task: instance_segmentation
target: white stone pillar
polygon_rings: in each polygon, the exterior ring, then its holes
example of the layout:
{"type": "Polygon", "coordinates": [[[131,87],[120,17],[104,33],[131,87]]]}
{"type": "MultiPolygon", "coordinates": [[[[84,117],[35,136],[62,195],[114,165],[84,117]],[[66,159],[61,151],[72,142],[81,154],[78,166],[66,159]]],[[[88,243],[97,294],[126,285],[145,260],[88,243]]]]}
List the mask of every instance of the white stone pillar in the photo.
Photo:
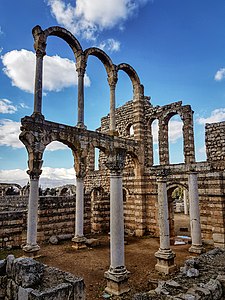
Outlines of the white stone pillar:
{"type": "Polygon", "coordinates": [[[37,230],[38,210],[39,190],[39,177],[35,177],[31,178],[30,176],[30,187],[29,198],[28,207],[27,228],[27,243],[23,248],[24,251],[28,253],[36,253],[40,248],[37,244],[37,230]]]}
{"type": "Polygon", "coordinates": [[[169,224],[168,204],[167,193],[166,182],[165,178],[162,178],[158,179],[158,211],[159,221],[160,241],[160,249],[165,250],[170,249],[170,243],[169,224]]]}
{"type": "Polygon", "coordinates": [[[190,223],[191,231],[192,245],[189,249],[190,252],[198,253],[202,253],[204,250],[202,246],[201,230],[200,217],[199,198],[198,191],[197,172],[190,172],[188,176],[189,192],[189,196],[190,216],[190,223]]]}
{"type": "Polygon", "coordinates": [[[110,171],[110,266],[109,270],[105,272],[105,276],[107,280],[107,286],[105,290],[110,294],[119,295],[129,291],[129,288],[127,282],[129,277],[129,273],[125,267],[124,250],[124,223],[123,202],[122,179],[122,171],[124,164],[124,160],[125,158],[124,153],[119,153],[116,155],[111,156],[106,164],[110,171]]]}
{"type": "Polygon", "coordinates": [[[183,190],[183,194],[184,208],[184,214],[187,215],[188,215],[189,211],[188,206],[188,200],[187,193],[186,189],[183,190]]]}
{"type": "Polygon", "coordinates": [[[110,132],[114,133],[115,131],[115,127],[116,129],[115,124],[115,84],[111,84],[110,87],[110,132]]]}
{"type": "Polygon", "coordinates": [[[73,239],[72,238],[74,248],[79,249],[86,248],[86,247],[85,243],[86,239],[84,236],[83,230],[84,226],[84,178],[77,177],[76,180],[76,202],[75,221],[75,235],[73,239]]]}
{"type": "Polygon", "coordinates": [[[75,232],[75,237],[83,237],[83,233],[84,215],[84,192],[83,194],[84,188],[84,182],[83,178],[77,178],[76,181],[76,213],[75,232]]]}
{"type": "Polygon", "coordinates": [[[119,268],[124,265],[124,223],[123,204],[122,181],[122,175],[110,174],[110,248],[111,264],[110,268],[115,269],[119,268]]]}
{"type": "Polygon", "coordinates": [[[174,262],[175,255],[170,248],[170,242],[169,223],[168,202],[167,195],[166,180],[166,176],[160,176],[157,181],[158,185],[158,215],[160,238],[160,246],[159,250],[155,253],[155,257],[157,258],[157,263],[155,267],[156,270],[163,273],[168,274],[174,271],[176,267],[176,266],[174,262]]]}

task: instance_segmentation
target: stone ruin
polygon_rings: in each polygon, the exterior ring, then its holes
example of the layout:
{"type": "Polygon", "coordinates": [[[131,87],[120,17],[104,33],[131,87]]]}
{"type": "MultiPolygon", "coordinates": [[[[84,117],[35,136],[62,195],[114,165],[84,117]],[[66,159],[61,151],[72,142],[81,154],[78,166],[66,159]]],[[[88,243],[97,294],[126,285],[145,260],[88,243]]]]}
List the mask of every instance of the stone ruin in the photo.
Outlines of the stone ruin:
{"type": "Polygon", "coordinates": [[[199,299],[204,300],[218,300],[225,299],[225,249],[216,248],[197,257],[186,260],[184,265],[178,274],[177,274],[171,279],[164,281],[159,281],[158,286],[146,293],[142,293],[136,294],[133,298],[133,300],[157,300],[162,299],[167,300],[171,299],[178,300],[195,300],[199,299]]]}
{"type": "Polygon", "coordinates": [[[63,272],[55,268],[47,266],[30,258],[16,258],[12,255],[10,255],[4,260],[0,261],[0,300],[45,300],[49,299],[60,300],[64,299],[73,300],[85,300],[84,286],[83,278],[79,278],[69,273],[63,272]]]}
{"type": "Polygon", "coordinates": [[[156,270],[167,274],[173,272],[175,265],[175,253],[170,249],[170,244],[175,234],[174,227],[174,209],[172,194],[175,188],[180,187],[184,190],[185,200],[189,199],[189,210],[192,243],[189,252],[200,253],[204,252],[203,243],[209,243],[221,248],[225,247],[225,190],[224,186],[225,170],[225,122],[206,124],[206,148],[207,160],[203,162],[196,162],[195,157],[193,122],[193,112],[190,105],[183,105],[181,101],[162,106],[152,106],[150,98],[144,95],[144,88],[135,70],[125,62],[116,66],[105,52],[95,47],[83,50],[78,40],[66,29],[56,26],[42,30],[40,26],[33,27],[34,45],[36,53],[36,70],[33,115],[23,117],[20,138],[28,151],[28,173],[30,177],[29,198],[22,201],[28,202],[28,210],[24,209],[12,213],[5,210],[0,213],[1,244],[11,246],[26,241],[23,249],[26,255],[35,256],[40,248],[39,244],[54,234],[73,234],[73,247],[79,249],[85,246],[85,233],[110,232],[111,253],[109,270],[105,272],[107,283],[106,291],[113,294],[120,295],[128,290],[127,282],[130,275],[124,263],[124,227],[127,234],[142,236],[147,234],[156,237],[160,237],[160,247],[156,254],[156,270]],[[78,122],[74,127],[45,120],[42,110],[42,70],[48,36],[57,36],[68,43],[74,54],[78,76],[78,122]],[[76,197],[47,197],[47,201],[39,195],[38,190],[45,147],[53,141],[62,142],[70,148],[73,155],[76,181],[76,197]],[[84,114],[84,75],[90,54],[96,56],[103,64],[106,70],[110,93],[110,114],[101,119],[101,127],[94,131],[88,130],[85,125],[84,114]],[[183,123],[183,145],[184,163],[170,164],[168,136],[168,123],[175,114],[179,116],[183,123]],[[130,78],[133,88],[133,99],[117,109],[115,103],[115,92],[119,71],[124,71],[130,78]],[[159,165],[153,165],[153,145],[152,124],[154,120],[158,120],[159,126],[158,140],[159,144],[159,165]],[[99,169],[95,170],[95,148],[99,149],[99,169]]]}

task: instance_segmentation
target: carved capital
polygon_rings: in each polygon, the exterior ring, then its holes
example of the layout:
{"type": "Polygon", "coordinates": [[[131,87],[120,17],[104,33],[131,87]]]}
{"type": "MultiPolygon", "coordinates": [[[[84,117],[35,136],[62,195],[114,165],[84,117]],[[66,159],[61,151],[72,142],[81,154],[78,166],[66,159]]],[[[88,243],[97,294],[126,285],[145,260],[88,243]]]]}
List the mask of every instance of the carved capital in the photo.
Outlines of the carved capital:
{"type": "Polygon", "coordinates": [[[75,162],[74,167],[76,173],[76,177],[78,178],[82,178],[83,179],[86,175],[86,167],[87,169],[86,162],[86,161],[83,157],[80,162],[76,163],[78,162],[75,162]]]}
{"type": "Polygon", "coordinates": [[[30,177],[32,179],[38,179],[40,176],[42,172],[41,168],[43,163],[43,160],[33,159],[32,158],[28,160],[28,165],[29,171],[28,169],[27,173],[30,177]]]}
{"type": "Polygon", "coordinates": [[[76,71],[78,72],[78,76],[83,76],[85,75],[86,67],[87,64],[83,56],[80,56],[77,61],[76,64],[76,71]]]}
{"type": "Polygon", "coordinates": [[[108,74],[108,78],[107,78],[110,88],[115,88],[116,84],[117,84],[118,78],[116,70],[114,70],[109,73],[111,74],[108,74]]]}
{"type": "Polygon", "coordinates": [[[44,55],[46,55],[46,51],[45,53],[46,47],[46,38],[44,32],[41,28],[40,26],[35,26],[32,31],[33,36],[34,40],[34,48],[36,52],[36,56],[42,58],[43,58],[44,55]]]}
{"type": "Polygon", "coordinates": [[[108,156],[107,160],[105,163],[106,167],[110,170],[111,173],[121,174],[123,170],[125,162],[126,155],[126,151],[122,149],[115,149],[115,150],[111,152],[108,156]]]}

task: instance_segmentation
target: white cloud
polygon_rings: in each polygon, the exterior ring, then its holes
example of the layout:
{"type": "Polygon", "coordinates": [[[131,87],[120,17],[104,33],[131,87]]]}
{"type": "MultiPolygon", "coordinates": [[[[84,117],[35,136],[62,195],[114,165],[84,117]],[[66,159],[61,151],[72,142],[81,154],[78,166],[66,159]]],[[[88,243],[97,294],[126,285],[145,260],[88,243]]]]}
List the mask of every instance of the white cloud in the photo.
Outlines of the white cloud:
{"type": "Polygon", "coordinates": [[[13,103],[10,100],[6,99],[0,99],[0,113],[5,114],[12,114],[16,112],[17,111],[17,107],[11,104],[13,103]]]}
{"type": "Polygon", "coordinates": [[[52,14],[56,19],[59,24],[65,27],[69,30],[74,34],[81,36],[86,39],[91,40],[95,40],[98,33],[103,30],[112,28],[117,25],[121,27],[124,21],[130,17],[136,12],[137,12],[140,6],[148,2],[148,0],[103,0],[75,0],[75,6],[73,6],[69,3],[66,4],[66,2],[62,0],[48,0],[48,5],[50,5],[52,14]]]}
{"type": "Polygon", "coordinates": [[[120,42],[111,38],[101,42],[98,47],[104,51],[114,52],[118,52],[120,49],[120,42]]]}
{"type": "Polygon", "coordinates": [[[51,151],[62,150],[69,149],[68,146],[67,146],[62,143],[57,141],[53,141],[53,142],[48,145],[47,144],[46,151],[51,151]]]}
{"type": "MultiPolygon", "coordinates": [[[[23,50],[14,50],[7,53],[1,57],[4,67],[3,71],[12,81],[12,85],[17,87],[27,92],[33,93],[34,89],[35,63],[35,55],[33,52],[22,49],[23,50]]],[[[74,62],[66,58],[62,58],[56,55],[56,56],[44,56],[43,85],[43,91],[59,91],[64,88],[72,86],[77,84],[77,74],[74,62]]],[[[90,80],[86,74],[83,82],[86,86],[90,86],[90,80]]]]}
{"type": "Polygon", "coordinates": [[[215,75],[214,78],[216,81],[220,81],[224,79],[225,77],[225,68],[222,68],[218,70],[215,75]]]}
{"type": "MultiPolygon", "coordinates": [[[[25,147],[21,141],[19,139],[19,134],[21,133],[20,129],[21,123],[19,122],[13,121],[9,119],[4,119],[0,120],[0,146],[9,146],[15,148],[23,148],[25,147]]],[[[69,149],[67,146],[59,142],[55,141],[51,143],[46,147],[46,151],[53,151],[69,149]]]]}
{"type": "Polygon", "coordinates": [[[24,146],[20,140],[19,141],[20,127],[21,126],[20,122],[16,122],[8,119],[4,119],[0,120],[0,146],[10,146],[14,148],[23,148],[24,146]]]}
{"type": "MultiPolygon", "coordinates": [[[[68,168],[70,169],[62,168],[57,168],[43,167],[42,169],[42,173],[40,177],[40,185],[44,188],[49,187],[60,186],[66,184],[75,184],[76,180],[75,179],[75,172],[74,168],[68,168]]],[[[21,185],[22,186],[26,185],[29,180],[29,177],[27,173],[26,174],[27,168],[26,170],[18,169],[13,169],[11,170],[0,170],[0,182],[13,183],[17,183],[21,185]]]]}
{"type": "Polygon", "coordinates": [[[19,104],[21,108],[26,109],[27,109],[31,108],[24,103],[21,103],[19,104]]]}
{"type": "Polygon", "coordinates": [[[183,133],[182,130],[183,126],[183,122],[179,121],[171,120],[169,123],[169,127],[168,125],[169,131],[169,142],[170,140],[173,144],[174,143],[179,139],[183,137],[183,133]]]}
{"type": "Polygon", "coordinates": [[[206,147],[204,144],[204,146],[198,149],[198,153],[205,154],[206,152],[206,147]]]}
{"type": "MultiPolygon", "coordinates": [[[[169,141],[173,143],[174,143],[178,140],[183,137],[183,132],[182,130],[183,126],[183,122],[181,121],[171,120],[170,122],[169,120],[168,131],[169,141]]],[[[158,143],[158,132],[159,128],[158,126],[158,122],[156,119],[152,124],[152,131],[153,139],[153,143],[156,144],[158,143]]]]}
{"type": "Polygon", "coordinates": [[[200,124],[213,123],[225,121],[225,108],[218,108],[220,109],[215,109],[215,110],[211,112],[211,116],[207,117],[208,118],[201,117],[197,119],[197,122],[200,124]]]}

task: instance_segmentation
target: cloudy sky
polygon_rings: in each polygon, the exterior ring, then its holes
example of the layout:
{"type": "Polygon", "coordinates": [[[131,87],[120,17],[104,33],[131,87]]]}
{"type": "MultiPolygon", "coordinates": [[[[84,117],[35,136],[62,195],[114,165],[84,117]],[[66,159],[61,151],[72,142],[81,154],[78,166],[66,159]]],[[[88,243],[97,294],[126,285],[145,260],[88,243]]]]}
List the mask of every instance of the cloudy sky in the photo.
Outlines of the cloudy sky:
{"type": "MultiPolygon", "coordinates": [[[[225,121],[225,0],[192,0],[186,1],[172,0],[34,0],[6,1],[2,0],[0,6],[0,182],[18,182],[22,184],[27,183],[27,152],[18,139],[20,129],[20,120],[23,116],[33,114],[33,94],[35,57],[33,46],[32,28],[38,24],[44,29],[51,26],[58,25],[66,28],[76,36],[84,49],[93,46],[100,47],[110,56],[115,64],[126,62],[136,70],[145,89],[145,96],[151,96],[152,105],[162,105],[182,100],[184,104],[190,104],[194,112],[196,155],[198,161],[205,161],[204,138],[204,129],[205,123],[225,121]]],[[[65,42],[55,37],[49,37],[47,48],[47,54],[44,60],[44,79],[43,112],[47,120],[73,125],[77,124],[77,78],[74,72],[74,60],[71,49],[65,42]]],[[[85,123],[92,131],[100,125],[100,118],[109,112],[109,89],[104,68],[100,61],[94,57],[89,58],[85,80],[85,123]]],[[[44,154],[42,183],[51,181],[53,185],[74,182],[73,158],[71,152],[59,143],[52,143],[44,154]]],[[[170,162],[183,162],[181,124],[180,118],[173,118],[170,123],[170,162]]],[[[116,105],[120,106],[132,98],[132,86],[128,77],[120,71],[116,94],[116,105]]],[[[157,163],[157,139],[154,139],[155,159],[157,163]]],[[[154,123],[154,133],[158,128],[154,123]]]]}

